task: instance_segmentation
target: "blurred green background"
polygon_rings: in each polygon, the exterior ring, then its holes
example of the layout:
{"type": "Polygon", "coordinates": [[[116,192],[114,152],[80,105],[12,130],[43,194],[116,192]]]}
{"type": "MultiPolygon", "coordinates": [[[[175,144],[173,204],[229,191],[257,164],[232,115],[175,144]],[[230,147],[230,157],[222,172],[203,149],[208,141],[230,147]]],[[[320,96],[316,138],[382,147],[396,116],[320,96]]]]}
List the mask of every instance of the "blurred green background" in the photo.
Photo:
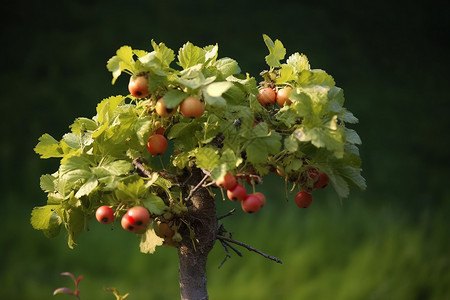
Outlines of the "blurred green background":
{"type": "MultiPolygon", "coordinates": [[[[307,55],[313,68],[325,69],[345,91],[346,105],[361,121],[353,126],[362,138],[363,175],[367,178],[368,188],[365,192],[354,191],[341,205],[332,190],[316,191],[314,204],[305,211],[284,200],[284,182],[277,176],[269,176],[258,190],[267,194],[267,206],[256,215],[246,215],[240,211],[223,221],[234,237],[283,260],[280,266],[242,248],[243,258],[235,256],[217,269],[226,254],[218,243],[208,260],[208,285],[211,299],[394,299],[399,300],[450,299],[450,186],[448,178],[450,155],[448,72],[449,1],[327,1],[220,1],[29,1],[3,0],[1,4],[1,68],[0,79],[1,119],[1,173],[2,209],[0,241],[0,286],[2,299],[50,299],[53,289],[73,283],[58,274],[66,270],[85,277],[81,283],[82,299],[115,299],[103,290],[104,286],[116,287],[121,293],[130,292],[129,299],[179,299],[177,256],[174,248],[161,248],[153,255],[139,254],[137,237],[92,222],[90,232],[82,234],[76,250],[68,250],[64,234],[50,240],[30,226],[29,221],[31,208],[45,204],[46,197],[39,187],[39,175],[56,171],[58,160],[40,160],[33,150],[40,135],[47,132],[59,140],[77,116],[94,116],[96,103],[107,96],[126,93],[127,78],[121,78],[111,87],[111,74],[105,69],[106,62],[122,44],[150,50],[150,39],[161,42],[176,50],[188,40],[199,46],[219,43],[219,56],[236,58],[244,72],[248,72],[258,79],[267,51],[262,39],[263,32],[283,42],[289,54],[299,51],[307,55]]],[[[218,200],[219,215],[236,205],[218,200]]],[[[58,295],[55,299],[71,299],[66,295],[58,295]]]]}

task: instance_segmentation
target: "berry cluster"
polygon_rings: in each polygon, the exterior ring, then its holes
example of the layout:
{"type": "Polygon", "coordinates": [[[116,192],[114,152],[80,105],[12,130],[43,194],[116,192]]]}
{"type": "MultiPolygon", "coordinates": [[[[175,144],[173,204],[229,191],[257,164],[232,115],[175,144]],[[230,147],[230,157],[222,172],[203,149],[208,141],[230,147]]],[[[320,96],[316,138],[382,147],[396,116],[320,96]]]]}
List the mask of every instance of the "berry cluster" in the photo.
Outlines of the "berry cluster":
{"type": "MultiPolygon", "coordinates": [[[[181,102],[176,108],[168,108],[163,97],[159,98],[156,102],[154,109],[157,115],[164,118],[168,118],[174,115],[179,110],[180,114],[185,118],[197,119],[201,117],[205,110],[205,103],[201,100],[193,96],[189,96],[184,99],[181,102]]],[[[161,125],[160,120],[155,123],[156,130],[153,131],[148,141],[147,146],[148,151],[153,155],[160,155],[164,153],[168,144],[167,140],[163,134],[165,130],[161,125]]],[[[148,77],[144,74],[139,75],[133,75],[130,79],[128,87],[130,93],[135,97],[139,99],[145,98],[149,96],[148,85],[148,77]]]]}
{"type": "MultiPolygon", "coordinates": [[[[160,217],[152,218],[149,212],[145,207],[139,206],[134,206],[127,210],[121,219],[121,225],[124,230],[142,235],[147,229],[149,224],[152,222],[153,227],[157,236],[161,237],[167,245],[176,247],[181,240],[181,236],[177,231],[177,226],[171,226],[164,217],[160,217]]],[[[115,219],[115,213],[112,207],[104,205],[97,208],[96,213],[96,219],[103,224],[111,224],[115,219]]]]}
{"type": "MultiPolygon", "coordinates": [[[[149,223],[150,219],[150,214],[147,209],[141,206],[134,206],[127,211],[123,216],[121,220],[121,224],[123,228],[128,231],[141,234],[145,232],[149,223]]],[[[96,219],[101,223],[105,224],[109,224],[113,222],[115,218],[115,214],[113,209],[109,206],[104,205],[99,207],[96,211],[96,219]]]]}
{"type": "Polygon", "coordinates": [[[292,88],[288,86],[275,90],[274,89],[270,87],[266,87],[262,88],[259,90],[257,98],[260,104],[265,107],[273,106],[276,102],[280,107],[282,107],[286,104],[290,104],[291,100],[289,99],[289,95],[292,90],[292,88]]]}
{"type": "Polygon", "coordinates": [[[244,186],[238,183],[237,178],[228,172],[223,178],[218,180],[215,182],[218,187],[227,191],[227,197],[232,201],[236,202],[241,201],[241,207],[244,212],[248,213],[252,213],[256,212],[265,205],[266,199],[263,193],[257,192],[248,195],[244,186]]]}
{"type": "Polygon", "coordinates": [[[295,197],[295,201],[296,205],[302,208],[306,208],[310,206],[313,200],[312,196],[311,191],[325,188],[329,184],[330,180],[328,175],[323,172],[319,172],[317,168],[311,167],[309,166],[305,172],[305,178],[302,186],[306,186],[311,185],[307,183],[308,180],[312,182],[312,187],[308,187],[299,191],[295,197]]]}

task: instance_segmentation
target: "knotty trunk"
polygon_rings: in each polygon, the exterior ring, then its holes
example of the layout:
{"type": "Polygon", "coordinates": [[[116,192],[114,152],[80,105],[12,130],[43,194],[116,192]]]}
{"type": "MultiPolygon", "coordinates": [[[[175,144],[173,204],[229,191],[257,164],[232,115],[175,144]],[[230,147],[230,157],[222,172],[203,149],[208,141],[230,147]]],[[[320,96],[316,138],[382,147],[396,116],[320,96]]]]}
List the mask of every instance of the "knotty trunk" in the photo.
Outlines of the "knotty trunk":
{"type": "MultiPolygon", "coordinates": [[[[195,243],[191,240],[188,228],[180,232],[183,237],[182,243],[178,250],[179,262],[179,280],[182,300],[200,300],[209,299],[207,289],[206,266],[207,257],[213,246],[216,239],[217,225],[216,210],[214,198],[205,188],[199,188],[194,191],[189,201],[189,211],[188,220],[191,227],[195,233],[195,243]]],[[[201,181],[203,174],[198,169],[193,172],[188,184],[193,188],[201,181]]]]}

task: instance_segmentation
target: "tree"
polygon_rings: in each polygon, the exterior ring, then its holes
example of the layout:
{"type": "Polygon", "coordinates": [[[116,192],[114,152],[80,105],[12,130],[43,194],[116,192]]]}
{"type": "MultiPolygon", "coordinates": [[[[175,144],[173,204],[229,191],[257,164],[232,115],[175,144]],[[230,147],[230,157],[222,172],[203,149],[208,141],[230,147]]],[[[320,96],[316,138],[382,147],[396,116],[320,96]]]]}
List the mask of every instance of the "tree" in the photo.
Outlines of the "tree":
{"type": "MultiPolygon", "coordinates": [[[[357,146],[361,141],[357,133],[344,125],[357,123],[357,118],[345,108],[343,90],[335,85],[334,79],[323,70],[312,69],[305,54],[294,53],[283,63],[286,51],[282,43],[262,35],[270,53],[265,58],[269,68],[260,74],[264,79],[259,85],[254,77],[242,73],[237,62],[230,58],[218,58],[218,45],[212,45],[201,48],[188,42],[178,50],[176,68],[171,66],[175,58],[175,52],[161,43],[152,42],[153,51],[136,50],[128,46],[122,46],[106,64],[113,77],[112,84],[123,73],[130,74],[129,95],[114,96],[103,100],[97,105],[95,117],[89,118],[77,118],[59,142],[47,133],[41,136],[35,150],[43,158],[60,158],[60,167],[55,173],[42,175],[39,184],[48,197],[47,205],[33,208],[30,224],[36,229],[42,230],[47,237],[55,237],[64,227],[68,234],[68,247],[73,248],[80,233],[87,229],[89,220],[94,218],[97,208],[107,206],[113,208],[113,218],[122,218],[122,227],[141,236],[140,251],[151,254],[162,244],[178,247],[181,299],[207,299],[205,268],[208,254],[218,239],[228,254],[229,249],[241,254],[232,244],[243,246],[275,261],[280,261],[232,238],[218,221],[224,217],[217,217],[214,196],[218,184],[227,180],[226,188],[229,199],[240,202],[245,212],[256,212],[265,204],[265,197],[260,193],[255,193],[255,183],[261,183],[264,176],[272,172],[278,172],[286,180],[286,188],[291,185],[291,191],[310,192],[331,183],[340,199],[348,196],[350,186],[365,189],[365,181],[361,174],[361,162],[357,146]],[[144,207],[150,219],[143,221],[127,212],[134,207],[144,207]],[[254,193],[246,193],[251,188],[254,193]]],[[[308,204],[303,199],[300,206],[305,207],[312,203],[308,195],[308,204]]],[[[110,222],[110,215],[102,221],[110,222]]]]}

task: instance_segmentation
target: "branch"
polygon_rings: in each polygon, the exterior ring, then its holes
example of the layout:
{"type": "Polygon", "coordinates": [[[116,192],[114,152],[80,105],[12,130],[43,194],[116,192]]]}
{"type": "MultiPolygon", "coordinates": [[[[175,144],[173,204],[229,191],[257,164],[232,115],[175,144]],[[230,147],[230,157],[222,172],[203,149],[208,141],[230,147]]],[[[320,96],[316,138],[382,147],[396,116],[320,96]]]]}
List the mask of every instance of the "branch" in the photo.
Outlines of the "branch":
{"type": "Polygon", "coordinates": [[[136,169],[142,173],[144,175],[149,178],[153,177],[152,176],[152,173],[144,167],[144,166],[141,160],[143,158],[139,157],[136,157],[132,162],[136,169]]]}
{"type": "Polygon", "coordinates": [[[282,262],[281,260],[277,258],[264,253],[246,244],[227,237],[220,235],[218,235],[217,238],[218,239],[221,241],[225,241],[226,242],[235,244],[243,247],[249,250],[257,253],[266,258],[281,264],[282,262]]]}
{"type": "Polygon", "coordinates": [[[218,216],[217,219],[218,221],[227,217],[235,213],[236,209],[234,207],[233,209],[229,211],[229,212],[221,216],[218,216]]]}
{"type": "MultiPolygon", "coordinates": [[[[152,174],[154,173],[145,168],[144,164],[142,161],[142,157],[136,157],[132,162],[135,167],[140,173],[141,176],[146,176],[144,177],[152,178],[152,174]]],[[[169,174],[163,170],[159,172],[157,172],[157,173],[164,178],[171,180],[173,185],[180,185],[176,182],[179,182],[179,178],[175,175],[169,174]]]]}
{"type": "Polygon", "coordinates": [[[202,179],[195,187],[191,189],[189,194],[185,199],[185,201],[188,201],[198,189],[202,187],[203,183],[209,178],[209,176],[207,173],[202,179]]]}

